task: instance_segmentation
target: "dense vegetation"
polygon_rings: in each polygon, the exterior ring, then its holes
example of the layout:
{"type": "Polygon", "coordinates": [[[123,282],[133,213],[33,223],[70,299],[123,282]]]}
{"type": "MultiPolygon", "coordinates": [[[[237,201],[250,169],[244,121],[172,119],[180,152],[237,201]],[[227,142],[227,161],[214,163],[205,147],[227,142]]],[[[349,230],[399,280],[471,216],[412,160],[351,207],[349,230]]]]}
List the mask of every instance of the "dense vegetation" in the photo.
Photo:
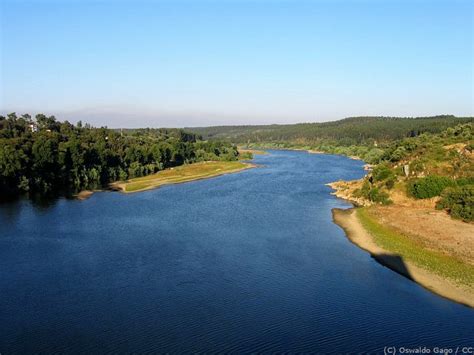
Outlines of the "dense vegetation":
{"type": "Polygon", "coordinates": [[[297,148],[358,157],[374,165],[373,171],[366,178],[360,188],[355,191],[354,196],[376,203],[389,204],[392,190],[397,186],[413,197],[419,199],[443,196],[437,207],[445,209],[454,217],[472,221],[472,190],[474,174],[473,141],[473,129],[474,117],[457,117],[449,115],[413,118],[381,117],[353,117],[333,122],[284,125],[239,126],[225,126],[198,128],[190,128],[190,130],[209,139],[223,139],[252,148],[292,149],[297,148]]]}
{"type": "Polygon", "coordinates": [[[295,148],[324,151],[328,153],[359,157],[370,163],[376,163],[383,160],[382,155],[387,145],[394,141],[427,133],[440,133],[448,128],[464,123],[474,123],[474,117],[456,117],[448,115],[442,116],[413,118],[381,117],[354,117],[332,122],[283,125],[237,126],[224,126],[197,128],[189,128],[189,130],[201,135],[207,139],[226,139],[235,143],[248,145],[250,147],[281,148],[295,148]]]}
{"type": "Polygon", "coordinates": [[[354,193],[355,197],[361,197],[372,202],[376,203],[380,203],[386,205],[392,202],[389,197],[388,193],[382,190],[382,187],[374,184],[371,181],[365,180],[361,188],[354,193]]]}
{"type": "Polygon", "coordinates": [[[377,140],[382,141],[399,139],[409,136],[414,136],[423,133],[438,133],[449,127],[462,123],[474,122],[472,117],[462,118],[449,115],[415,118],[385,117],[353,117],[331,122],[317,123],[307,123],[283,125],[237,126],[223,126],[190,128],[188,129],[199,134],[206,138],[227,138],[237,142],[245,142],[249,141],[253,143],[264,142],[295,142],[302,140],[309,142],[314,142],[320,139],[332,139],[347,145],[362,143],[368,140],[377,140]]]}
{"type": "Polygon", "coordinates": [[[440,195],[443,190],[454,185],[455,181],[445,176],[431,175],[426,177],[410,181],[408,185],[408,192],[414,197],[420,199],[431,198],[440,195]]]}
{"type": "Polygon", "coordinates": [[[68,122],[58,122],[54,116],[36,115],[35,120],[28,114],[20,116],[13,113],[6,117],[0,116],[0,196],[15,194],[28,191],[42,193],[65,191],[72,191],[103,186],[113,181],[144,176],[169,167],[205,160],[237,160],[238,154],[236,147],[226,142],[215,141],[209,142],[203,141],[195,134],[176,129],[141,130],[123,133],[105,128],[94,128],[79,122],[76,126],[68,122]]]}
{"type": "Polygon", "coordinates": [[[464,185],[445,189],[441,194],[441,198],[438,202],[436,207],[439,209],[445,209],[455,218],[461,219],[467,221],[474,221],[474,184],[467,184],[469,185],[464,185]]]}
{"type": "Polygon", "coordinates": [[[362,197],[370,201],[385,204],[390,203],[390,191],[397,183],[400,189],[405,189],[409,196],[419,199],[436,198],[441,197],[437,204],[437,208],[447,210],[453,217],[469,221],[474,221],[474,212],[472,207],[474,203],[474,145],[473,124],[462,124],[455,127],[449,128],[438,134],[422,134],[416,137],[401,139],[388,144],[381,155],[381,161],[366,178],[361,188],[355,192],[356,197],[362,197]]]}
{"type": "Polygon", "coordinates": [[[102,186],[114,181],[145,176],[166,168],[199,161],[220,160],[232,161],[239,159],[237,149],[230,143],[244,143],[250,147],[313,149],[331,153],[357,156],[376,165],[355,194],[374,203],[389,204],[392,189],[401,187],[416,199],[439,197],[438,208],[446,209],[453,217],[473,221],[472,198],[474,177],[473,148],[473,117],[461,118],[450,116],[420,118],[356,117],[334,122],[290,125],[214,127],[192,129],[193,133],[178,129],[141,129],[120,131],[73,124],[57,121],[54,116],[37,115],[34,120],[28,115],[10,114],[6,117],[0,116],[0,195],[15,194],[27,191],[38,192],[74,191],[102,186]],[[202,141],[201,134],[208,140],[202,141]]]}

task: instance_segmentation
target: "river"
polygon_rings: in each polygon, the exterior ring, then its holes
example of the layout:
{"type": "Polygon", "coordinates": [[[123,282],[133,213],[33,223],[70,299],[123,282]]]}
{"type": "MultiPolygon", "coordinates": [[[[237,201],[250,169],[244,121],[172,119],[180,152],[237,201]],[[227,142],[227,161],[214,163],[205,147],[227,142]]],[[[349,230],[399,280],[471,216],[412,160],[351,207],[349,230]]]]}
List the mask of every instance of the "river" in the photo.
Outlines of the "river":
{"type": "Polygon", "coordinates": [[[379,264],[366,253],[352,244],[332,220],[331,209],[351,207],[347,203],[332,196],[326,183],[340,179],[353,179],[363,176],[362,162],[336,156],[287,151],[270,151],[269,155],[257,155],[254,160],[260,167],[234,174],[128,195],[112,192],[101,192],[84,201],[60,199],[40,204],[25,200],[0,204],[0,353],[23,352],[138,352],[383,352],[384,346],[411,347],[443,347],[472,346],[474,338],[474,311],[438,296],[379,264]]]}

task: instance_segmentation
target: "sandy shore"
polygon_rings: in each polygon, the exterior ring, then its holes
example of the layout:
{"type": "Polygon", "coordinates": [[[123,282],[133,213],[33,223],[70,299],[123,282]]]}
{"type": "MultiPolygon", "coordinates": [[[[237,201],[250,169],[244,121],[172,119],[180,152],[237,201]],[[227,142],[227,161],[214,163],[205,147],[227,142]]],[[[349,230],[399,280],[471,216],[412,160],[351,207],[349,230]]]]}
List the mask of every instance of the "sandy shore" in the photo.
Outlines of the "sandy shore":
{"type": "Polygon", "coordinates": [[[133,193],[145,191],[157,188],[164,185],[184,183],[194,181],[211,178],[223,175],[230,174],[257,167],[256,164],[245,162],[202,162],[200,163],[190,164],[164,170],[158,173],[126,181],[118,181],[110,183],[107,188],[92,191],[90,190],[84,190],[73,196],[79,200],[87,200],[94,192],[107,190],[116,191],[124,193],[133,193]],[[214,170],[208,171],[194,171],[187,173],[187,170],[192,170],[198,167],[206,167],[215,164],[227,164],[235,164],[239,165],[235,167],[217,166],[214,170]],[[132,191],[127,191],[127,186],[137,183],[141,184],[140,188],[136,188],[132,191]],[[181,172],[185,173],[182,175],[177,175],[181,172]],[[165,175],[167,177],[161,178],[165,175]]]}
{"type": "Polygon", "coordinates": [[[412,262],[404,260],[398,255],[392,253],[378,246],[374,241],[372,237],[365,229],[357,217],[354,207],[346,210],[338,209],[333,209],[333,218],[336,224],[342,227],[351,241],[358,246],[371,254],[378,262],[391,269],[416,282],[425,288],[437,294],[454,301],[470,307],[474,307],[474,289],[470,288],[464,287],[415,265],[412,262]]]}
{"type": "Polygon", "coordinates": [[[178,184],[194,181],[212,178],[218,176],[230,174],[257,167],[257,164],[240,162],[205,162],[186,165],[181,166],[171,169],[164,170],[158,173],[149,175],[124,182],[116,182],[109,185],[111,189],[127,194],[141,192],[158,188],[165,185],[178,184]],[[238,163],[239,166],[232,168],[216,168],[212,170],[203,172],[187,171],[199,167],[203,167],[221,163],[219,164],[232,163],[238,163]],[[179,172],[183,172],[186,171],[182,176],[179,172]]]}
{"type": "Polygon", "coordinates": [[[85,200],[89,198],[94,192],[95,191],[88,190],[84,190],[82,191],[73,196],[77,199],[80,200],[85,200]]]}
{"type": "Polygon", "coordinates": [[[242,148],[238,148],[239,153],[250,153],[254,155],[265,155],[269,154],[269,153],[263,150],[253,149],[242,148]]]}

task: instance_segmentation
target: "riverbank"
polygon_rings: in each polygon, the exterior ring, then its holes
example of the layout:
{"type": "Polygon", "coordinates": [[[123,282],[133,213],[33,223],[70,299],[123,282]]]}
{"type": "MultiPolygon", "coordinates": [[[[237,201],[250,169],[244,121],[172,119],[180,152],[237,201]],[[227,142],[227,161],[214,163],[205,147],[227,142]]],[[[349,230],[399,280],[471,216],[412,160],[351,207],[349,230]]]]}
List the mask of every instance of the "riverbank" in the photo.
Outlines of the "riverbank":
{"type": "Polygon", "coordinates": [[[81,191],[75,195],[74,196],[76,199],[81,200],[85,200],[89,198],[89,197],[93,195],[94,191],[90,190],[85,190],[81,191]]]}
{"type": "Polygon", "coordinates": [[[371,205],[370,201],[363,198],[359,198],[354,196],[354,191],[361,188],[363,183],[361,178],[361,180],[345,181],[341,180],[334,182],[325,184],[330,187],[334,190],[331,194],[337,197],[348,201],[352,203],[356,206],[366,206],[371,205]]]}
{"type": "Polygon", "coordinates": [[[254,167],[257,165],[246,162],[236,161],[210,161],[184,165],[164,170],[157,173],[138,178],[130,179],[126,181],[116,182],[109,185],[113,189],[125,193],[134,193],[157,188],[164,185],[181,183],[214,177],[226,174],[234,173],[254,167]]]}
{"type": "MultiPolygon", "coordinates": [[[[348,157],[349,159],[356,160],[363,160],[363,158],[356,155],[351,155],[340,153],[338,153],[311,148],[309,146],[301,147],[284,147],[278,146],[268,145],[262,144],[264,145],[256,145],[251,148],[239,148],[239,153],[240,151],[244,152],[247,151],[257,155],[262,154],[269,154],[266,150],[287,151],[297,151],[306,152],[312,154],[319,154],[336,155],[348,157]]],[[[370,164],[366,164],[365,169],[370,166],[370,164]]]]}
{"type": "Polygon", "coordinates": [[[263,150],[251,149],[240,147],[238,147],[239,154],[246,155],[244,154],[261,155],[266,155],[269,153],[263,150]]]}
{"type": "Polygon", "coordinates": [[[447,255],[435,250],[428,250],[416,240],[378,223],[369,210],[365,207],[345,210],[333,209],[333,218],[336,224],[342,227],[351,241],[361,248],[369,252],[377,261],[395,271],[416,282],[427,289],[446,298],[474,308],[474,266],[459,258],[447,255]]]}

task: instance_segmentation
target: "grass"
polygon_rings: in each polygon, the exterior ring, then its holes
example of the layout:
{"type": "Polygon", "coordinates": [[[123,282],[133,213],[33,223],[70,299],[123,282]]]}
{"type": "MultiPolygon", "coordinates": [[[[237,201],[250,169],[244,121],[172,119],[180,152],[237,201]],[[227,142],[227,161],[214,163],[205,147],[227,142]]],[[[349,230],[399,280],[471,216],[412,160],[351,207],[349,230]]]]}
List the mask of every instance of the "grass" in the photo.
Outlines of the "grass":
{"type": "Polygon", "coordinates": [[[212,161],[210,162],[202,162],[193,164],[189,164],[161,171],[155,174],[128,180],[124,182],[117,184],[125,192],[136,192],[159,187],[163,185],[181,183],[206,178],[217,176],[228,173],[240,171],[252,167],[253,165],[236,161],[212,161]]]}
{"type": "Polygon", "coordinates": [[[456,282],[470,286],[474,286],[474,267],[456,258],[434,251],[426,249],[408,236],[397,232],[378,223],[370,213],[370,208],[357,208],[357,216],[364,227],[374,238],[375,243],[384,249],[412,262],[418,266],[444,277],[448,278],[456,282]]]}

